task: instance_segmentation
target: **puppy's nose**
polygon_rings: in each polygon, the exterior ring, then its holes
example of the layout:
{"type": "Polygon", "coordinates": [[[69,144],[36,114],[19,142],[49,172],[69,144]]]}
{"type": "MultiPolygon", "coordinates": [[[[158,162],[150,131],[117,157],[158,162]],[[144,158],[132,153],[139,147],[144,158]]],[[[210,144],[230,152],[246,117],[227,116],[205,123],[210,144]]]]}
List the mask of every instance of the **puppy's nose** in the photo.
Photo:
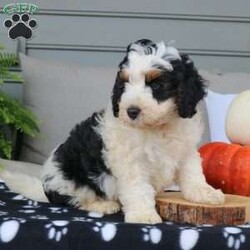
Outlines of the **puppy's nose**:
{"type": "Polygon", "coordinates": [[[127,113],[129,117],[133,120],[136,119],[141,111],[138,107],[132,106],[133,107],[129,107],[127,110],[127,113]]]}

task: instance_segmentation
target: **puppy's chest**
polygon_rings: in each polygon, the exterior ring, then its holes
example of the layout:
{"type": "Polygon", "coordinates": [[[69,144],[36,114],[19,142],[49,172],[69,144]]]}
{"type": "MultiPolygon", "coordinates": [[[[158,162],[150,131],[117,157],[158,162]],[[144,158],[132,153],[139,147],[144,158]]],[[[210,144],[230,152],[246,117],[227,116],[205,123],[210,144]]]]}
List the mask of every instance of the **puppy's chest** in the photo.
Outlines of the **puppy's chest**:
{"type": "Polygon", "coordinates": [[[185,149],[184,148],[185,144],[183,140],[178,136],[169,134],[165,132],[160,132],[162,133],[155,133],[149,134],[146,136],[145,145],[145,152],[148,157],[149,161],[158,161],[158,160],[162,161],[162,159],[170,158],[177,161],[181,158],[182,153],[185,149]]]}
{"type": "Polygon", "coordinates": [[[177,175],[180,164],[184,154],[184,143],[178,138],[172,136],[156,135],[150,138],[145,144],[145,155],[146,153],[145,161],[147,161],[147,166],[152,177],[152,181],[157,191],[172,184],[177,175]]]}

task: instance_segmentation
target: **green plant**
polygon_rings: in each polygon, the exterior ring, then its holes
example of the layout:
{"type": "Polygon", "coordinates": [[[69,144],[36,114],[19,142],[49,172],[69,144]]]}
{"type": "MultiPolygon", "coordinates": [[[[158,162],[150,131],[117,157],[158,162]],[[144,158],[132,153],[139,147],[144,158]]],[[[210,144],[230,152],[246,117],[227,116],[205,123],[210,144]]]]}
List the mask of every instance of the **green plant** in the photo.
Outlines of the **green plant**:
{"type": "Polygon", "coordinates": [[[21,81],[21,75],[10,71],[10,68],[18,64],[18,59],[16,55],[15,54],[7,53],[3,52],[4,48],[0,45],[0,84],[2,84],[5,82],[3,81],[10,80],[21,81]]]}
{"type": "Polygon", "coordinates": [[[11,67],[15,66],[19,63],[16,55],[2,52],[4,47],[0,47],[0,157],[10,159],[12,155],[13,149],[13,139],[17,133],[22,133],[26,134],[30,136],[35,136],[38,131],[37,119],[33,113],[22,105],[21,103],[14,99],[9,96],[1,90],[1,85],[8,80],[16,80],[20,81],[21,79],[20,74],[11,71],[11,67]]]}

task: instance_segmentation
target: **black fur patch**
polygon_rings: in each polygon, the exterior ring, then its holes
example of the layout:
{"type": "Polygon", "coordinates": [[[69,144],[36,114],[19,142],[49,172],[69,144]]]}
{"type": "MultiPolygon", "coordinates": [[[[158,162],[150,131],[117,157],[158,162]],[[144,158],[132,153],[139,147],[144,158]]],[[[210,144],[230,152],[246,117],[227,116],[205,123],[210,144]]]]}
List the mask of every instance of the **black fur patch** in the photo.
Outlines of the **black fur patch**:
{"type": "Polygon", "coordinates": [[[132,47],[131,45],[136,44],[140,45],[143,49],[145,51],[143,51],[145,55],[149,55],[153,53],[153,49],[155,49],[157,47],[155,43],[152,41],[148,39],[141,39],[137,41],[136,42],[129,45],[127,49],[127,52],[134,51],[135,51],[132,47]]]}
{"type": "Polygon", "coordinates": [[[119,67],[121,69],[127,66],[128,62],[128,56],[129,52],[134,51],[135,51],[132,47],[133,44],[137,44],[143,47],[145,55],[148,55],[152,53],[154,47],[155,48],[156,48],[156,44],[150,40],[148,39],[141,39],[133,43],[130,43],[127,47],[126,51],[126,55],[122,61],[120,62],[119,67]]]}
{"type": "Polygon", "coordinates": [[[102,139],[99,134],[96,133],[95,129],[99,124],[98,117],[102,113],[94,113],[91,117],[79,124],[71,131],[70,135],[66,141],[55,151],[53,160],[59,163],[59,167],[65,179],[75,182],[76,188],[84,186],[88,186],[90,189],[94,190],[96,194],[102,197],[106,195],[104,193],[100,188],[98,182],[96,181],[99,176],[103,173],[111,174],[105,165],[102,156],[102,150],[104,146],[102,139]]]}
{"type": "Polygon", "coordinates": [[[176,102],[179,115],[184,118],[191,118],[196,112],[196,108],[197,104],[206,94],[204,81],[198,73],[191,60],[187,55],[181,55],[182,60],[178,60],[170,61],[173,67],[173,71],[169,72],[161,68],[161,66],[154,65],[155,68],[159,68],[162,72],[160,76],[150,82],[146,82],[146,86],[150,87],[152,91],[153,97],[159,102],[165,101],[169,98],[173,97],[176,102]]]}
{"type": "Polygon", "coordinates": [[[116,117],[118,117],[119,111],[119,105],[121,98],[122,95],[124,91],[125,87],[125,82],[120,76],[120,72],[118,72],[117,75],[114,87],[113,86],[112,97],[112,103],[113,115],[116,117]]]}
{"type": "Polygon", "coordinates": [[[173,64],[175,77],[180,81],[178,85],[178,95],[176,99],[179,115],[184,118],[191,118],[196,112],[196,107],[199,101],[205,97],[206,93],[206,87],[203,79],[198,73],[198,72],[189,56],[185,54],[181,55],[181,66],[178,61],[176,66],[174,62],[173,64]]]}
{"type": "Polygon", "coordinates": [[[62,195],[55,191],[45,191],[45,194],[48,199],[50,202],[50,203],[60,206],[69,206],[70,202],[70,199],[71,201],[72,197],[67,195],[62,195]]]}
{"type": "Polygon", "coordinates": [[[145,83],[147,87],[151,88],[152,93],[154,100],[155,98],[158,102],[162,102],[167,100],[168,99],[177,95],[178,87],[178,83],[177,79],[174,79],[172,74],[171,74],[165,70],[166,71],[162,71],[161,75],[158,77],[150,81],[145,83]]]}

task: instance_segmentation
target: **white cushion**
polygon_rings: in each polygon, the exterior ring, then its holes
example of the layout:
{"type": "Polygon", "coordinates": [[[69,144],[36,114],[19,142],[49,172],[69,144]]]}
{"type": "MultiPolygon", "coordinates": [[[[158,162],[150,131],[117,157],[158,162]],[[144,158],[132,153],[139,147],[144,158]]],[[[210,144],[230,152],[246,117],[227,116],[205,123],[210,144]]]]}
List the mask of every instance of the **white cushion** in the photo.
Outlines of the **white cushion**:
{"type": "MultiPolygon", "coordinates": [[[[215,73],[209,72],[205,70],[199,70],[199,72],[206,81],[206,84],[210,90],[215,92],[219,94],[230,94],[234,93],[236,94],[241,92],[247,89],[249,89],[250,75],[249,73],[232,72],[226,73],[215,73]]],[[[209,123],[205,105],[206,104],[202,103],[203,112],[205,123],[205,130],[203,134],[202,140],[200,144],[201,145],[210,141],[211,138],[210,133],[209,123]]]]}
{"type": "Polygon", "coordinates": [[[208,118],[210,133],[210,141],[213,142],[217,141],[226,142],[230,142],[225,132],[225,126],[226,116],[230,105],[233,99],[235,98],[236,94],[222,94],[216,93],[210,90],[209,90],[205,100],[206,105],[208,114],[208,118]]]}
{"type": "Polygon", "coordinates": [[[103,109],[107,104],[110,99],[112,89],[116,75],[116,69],[103,67],[82,67],[78,65],[62,63],[32,58],[21,54],[20,59],[25,82],[24,91],[24,102],[38,117],[40,121],[40,136],[33,138],[25,138],[25,144],[22,153],[21,159],[26,161],[38,163],[43,163],[53,149],[59,144],[63,143],[70,131],[76,124],[85,119],[91,114],[96,111],[103,109]]]}
{"type": "MultiPolygon", "coordinates": [[[[5,170],[12,173],[18,173],[27,174],[30,176],[40,177],[41,169],[41,165],[18,161],[9,160],[5,160],[0,158],[0,166],[5,170]]],[[[0,177],[2,172],[3,171],[0,171],[0,177]]]]}

